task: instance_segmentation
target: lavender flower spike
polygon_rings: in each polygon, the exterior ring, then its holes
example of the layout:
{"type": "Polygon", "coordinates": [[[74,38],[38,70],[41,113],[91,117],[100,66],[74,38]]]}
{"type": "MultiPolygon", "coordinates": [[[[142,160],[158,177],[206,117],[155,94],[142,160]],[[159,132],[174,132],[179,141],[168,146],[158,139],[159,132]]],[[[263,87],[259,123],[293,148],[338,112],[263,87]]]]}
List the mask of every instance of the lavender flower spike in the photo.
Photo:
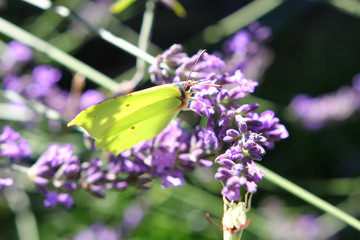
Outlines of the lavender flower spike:
{"type": "Polygon", "coordinates": [[[69,194],[63,193],[58,194],[55,192],[49,192],[46,194],[46,198],[43,202],[45,207],[50,207],[54,208],[56,205],[60,204],[64,205],[67,209],[70,209],[72,207],[73,203],[73,199],[69,194]]]}
{"type": "Polygon", "coordinates": [[[29,144],[26,140],[19,136],[21,135],[15,131],[9,126],[5,126],[3,129],[2,133],[0,135],[0,157],[9,157],[12,161],[17,162],[22,158],[26,158],[30,156],[32,152],[29,144]]]}

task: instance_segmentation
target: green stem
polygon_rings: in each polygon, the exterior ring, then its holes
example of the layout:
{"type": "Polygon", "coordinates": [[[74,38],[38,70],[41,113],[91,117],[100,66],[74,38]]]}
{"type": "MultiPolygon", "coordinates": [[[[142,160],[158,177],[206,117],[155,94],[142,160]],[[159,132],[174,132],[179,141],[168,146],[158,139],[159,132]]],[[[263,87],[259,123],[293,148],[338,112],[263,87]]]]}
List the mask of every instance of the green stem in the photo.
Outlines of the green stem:
{"type": "Polygon", "coordinates": [[[156,64],[156,58],[152,56],[146,52],[140,49],[136,46],[121,38],[104,29],[100,28],[98,31],[99,36],[103,39],[109,42],[125,51],[134,56],[140,58],[144,60],[150,64],[156,64]]]}
{"type": "MultiPolygon", "coordinates": [[[[154,19],[155,6],[156,4],[154,0],[148,0],[145,4],[145,11],[144,13],[141,27],[138,41],[138,45],[139,49],[141,49],[146,52],[149,46],[152,30],[154,19]]],[[[136,65],[136,71],[131,80],[127,82],[124,82],[123,87],[120,88],[122,92],[126,93],[127,92],[131,92],[138,84],[144,77],[146,69],[146,63],[143,59],[139,58],[137,58],[136,65]]]]}
{"type": "Polygon", "coordinates": [[[79,16],[68,8],[64,6],[57,6],[51,5],[44,7],[38,5],[32,1],[25,1],[37,7],[44,9],[52,8],[55,12],[62,17],[66,17],[71,16],[91,30],[101,38],[106,41],[113,45],[138,58],[142,59],[150,64],[156,64],[156,58],[152,56],[143,50],[123,39],[102,28],[97,28],[89,24],[79,16]]]}
{"type": "Polygon", "coordinates": [[[151,38],[154,19],[156,2],[153,0],[148,0],[145,4],[146,9],[145,10],[143,17],[142,25],[140,30],[139,39],[139,44],[138,44],[140,49],[147,50],[151,38]]]}
{"type": "Polygon", "coordinates": [[[320,209],[329,214],[351,226],[360,231],[360,221],[336,207],[321,199],[315,195],[309,192],[295,184],[266,168],[259,164],[256,164],[261,168],[265,174],[265,179],[280,187],[296,196],[305,201],[320,209]]]}
{"type": "Polygon", "coordinates": [[[63,119],[60,113],[40,103],[33,101],[31,101],[25,98],[18,93],[13,91],[7,90],[6,91],[0,90],[0,95],[11,102],[21,103],[27,106],[32,109],[36,112],[42,114],[48,118],[48,119],[55,120],[63,120],[63,119]]]}
{"type": "Polygon", "coordinates": [[[13,164],[10,166],[11,170],[23,173],[23,174],[27,174],[30,168],[20,165],[16,164],[13,164]]]}
{"type": "Polygon", "coordinates": [[[17,231],[19,240],[36,240],[40,239],[39,236],[37,223],[36,218],[30,207],[30,200],[26,192],[21,186],[17,186],[17,188],[11,188],[7,189],[4,195],[8,203],[9,208],[13,211],[14,215],[15,224],[17,231]]]}
{"type": "Polygon", "coordinates": [[[339,9],[339,10],[348,14],[359,18],[360,16],[360,3],[359,1],[349,0],[341,0],[343,1],[335,0],[319,0],[317,1],[323,2],[327,4],[329,4],[339,9]]]}
{"type": "MultiPolygon", "coordinates": [[[[117,89],[118,83],[114,81],[110,78],[75,58],[43,40],[30,33],[15,25],[0,17],[0,32],[6,35],[11,38],[15,39],[43,53],[66,67],[82,74],[94,82],[107,89],[112,90],[117,89]]],[[[104,35],[110,35],[105,33],[104,33],[104,35]]]]}

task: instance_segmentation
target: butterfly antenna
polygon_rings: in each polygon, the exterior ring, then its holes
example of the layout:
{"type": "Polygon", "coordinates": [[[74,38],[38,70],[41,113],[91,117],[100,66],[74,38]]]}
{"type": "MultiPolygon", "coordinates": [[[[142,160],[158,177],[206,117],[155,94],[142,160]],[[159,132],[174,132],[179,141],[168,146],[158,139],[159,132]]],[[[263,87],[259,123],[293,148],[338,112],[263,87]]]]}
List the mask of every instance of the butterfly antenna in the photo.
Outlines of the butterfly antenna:
{"type": "Polygon", "coordinates": [[[211,213],[206,213],[205,216],[209,222],[209,223],[213,225],[217,228],[221,230],[223,230],[221,226],[220,226],[215,222],[211,219],[210,214],[211,213]]]}
{"type": "Polygon", "coordinates": [[[207,50],[205,49],[203,50],[202,51],[198,57],[196,61],[192,67],[192,68],[189,75],[188,76],[186,80],[187,82],[191,76],[192,73],[195,67],[202,56],[207,50]]]}

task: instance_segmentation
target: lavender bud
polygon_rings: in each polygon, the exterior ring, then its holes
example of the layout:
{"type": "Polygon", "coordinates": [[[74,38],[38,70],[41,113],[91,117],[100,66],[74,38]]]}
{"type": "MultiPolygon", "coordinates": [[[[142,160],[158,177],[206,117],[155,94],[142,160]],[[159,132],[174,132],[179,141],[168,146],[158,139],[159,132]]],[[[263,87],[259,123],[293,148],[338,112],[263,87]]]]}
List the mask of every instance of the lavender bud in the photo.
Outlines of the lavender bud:
{"type": "Polygon", "coordinates": [[[213,162],[209,160],[204,159],[200,159],[199,162],[200,165],[205,167],[209,168],[213,166],[213,162]]]}
{"type": "Polygon", "coordinates": [[[114,184],[115,189],[122,190],[126,189],[128,185],[128,183],[124,181],[119,181],[114,184]]]}
{"type": "Polygon", "coordinates": [[[224,158],[216,162],[219,164],[225,167],[230,169],[235,165],[234,161],[229,160],[231,159],[224,158]]]}
{"type": "Polygon", "coordinates": [[[53,185],[60,189],[64,191],[70,192],[75,190],[77,188],[77,184],[74,182],[65,182],[61,183],[59,185],[55,185],[55,184],[53,185]]]}
{"type": "Polygon", "coordinates": [[[257,145],[256,142],[250,139],[248,140],[247,140],[244,146],[244,149],[249,150],[251,148],[255,147],[257,145]]]}
{"type": "Polygon", "coordinates": [[[102,172],[96,172],[92,174],[87,177],[87,184],[88,182],[90,184],[95,183],[102,180],[104,177],[104,173],[102,172]]]}
{"type": "Polygon", "coordinates": [[[240,176],[244,168],[243,164],[242,163],[238,163],[234,165],[233,165],[231,169],[234,173],[236,176],[240,176]]]}
{"type": "Polygon", "coordinates": [[[250,105],[249,104],[245,104],[243,105],[238,108],[237,108],[235,112],[238,114],[243,115],[248,112],[249,112],[250,108],[250,105]]]}
{"type": "Polygon", "coordinates": [[[244,134],[248,132],[247,124],[244,119],[241,115],[236,115],[235,117],[235,121],[236,121],[238,125],[238,129],[239,129],[241,134],[244,134]]]}
{"type": "Polygon", "coordinates": [[[229,169],[222,167],[220,167],[217,169],[218,177],[225,179],[230,177],[234,175],[233,174],[229,169]]]}
{"type": "Polygon", "coordinates": [[[13,185],[13,179],[9,178],[0,178],[0,191],[1,189],[2,191],[3,187],[7,187],[13,185]]]}
{"type": "Polygon", "coordinates": [[[259,120],[252,119],[246,118],[246,124],[250,127],[262,127],[263,125],[263,123],[259,120]]]}

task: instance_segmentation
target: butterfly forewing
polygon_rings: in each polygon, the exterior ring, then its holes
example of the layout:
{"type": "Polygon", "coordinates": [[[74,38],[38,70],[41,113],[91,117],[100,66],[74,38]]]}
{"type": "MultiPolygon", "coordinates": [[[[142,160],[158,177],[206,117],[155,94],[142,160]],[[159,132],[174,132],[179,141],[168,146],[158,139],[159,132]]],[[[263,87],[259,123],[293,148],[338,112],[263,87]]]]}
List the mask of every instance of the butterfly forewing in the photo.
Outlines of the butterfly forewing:
{"type": "Polygon", "coordinates": [[[131,147],[142,140],[147,140],[155,136],[176,116],[179,111],[178,107],[182,104],[181,98],[182,94],[180,90],[173,84],[168,84],[150,88],[123,96],[107,100],[88,108],[77,115],[67,126],[78,125],[85,129],[92,137],[96,139],[96,145],[100,148],[104,149],[113,153],[118,153],[117,146],[121,151],[131,147]],[[158,132],[157,128],[161,128],[158,132]]]}

